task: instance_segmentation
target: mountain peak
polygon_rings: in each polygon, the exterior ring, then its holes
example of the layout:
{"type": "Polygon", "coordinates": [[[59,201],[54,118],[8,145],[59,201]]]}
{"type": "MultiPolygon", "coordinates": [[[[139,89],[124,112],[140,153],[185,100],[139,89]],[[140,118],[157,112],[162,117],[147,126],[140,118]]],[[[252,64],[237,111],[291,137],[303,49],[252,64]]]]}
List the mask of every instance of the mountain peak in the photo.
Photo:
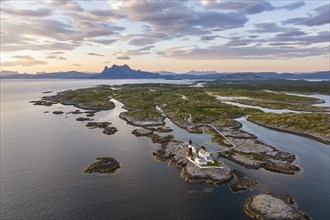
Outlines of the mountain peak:
{"type": "Polygon", "coordinates": [[[122,70],[133,70],[126,64],[122,65],[122,66],[114,64],[113,64],[111,68],[109,69],[122,70]]]}
{"type": "Polygon", "coordinates": [[[156,73],[146,72],[144,71],[131,69],[127,64],[121,65],[119,65],[113,64],[111,68],[109,68],[106,66],[102,72],[98,75],[94,77],[97,78],[101,78],[124,79],[130,79],[145,78],[161,78],[161,76],[160,75],[156,73]]]}

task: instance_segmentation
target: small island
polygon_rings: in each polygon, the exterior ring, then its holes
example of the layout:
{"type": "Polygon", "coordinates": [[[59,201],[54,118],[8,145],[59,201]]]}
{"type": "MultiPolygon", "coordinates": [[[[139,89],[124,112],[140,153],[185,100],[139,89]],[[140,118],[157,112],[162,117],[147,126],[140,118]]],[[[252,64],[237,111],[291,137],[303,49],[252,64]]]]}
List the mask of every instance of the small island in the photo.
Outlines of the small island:
{"type": "Polygon", "coordinates": [[[230,185],[230,187],[233,192],[244,191],[250,188],[252,188],[258,183],[255,180],[236,170],[233,170],[233,172],[237,178],[235,183],[230,185]]]}
{"type": "Polygon", "coordinates": [[[295,201],[291,197],[277,194],[269,192],[270,193],[263,193],[247,199],[245,207],[245,213],[253,218],[260,219],[281,219],[294,220],[299,219],[308,220],[312,219],[309,216],[299,209],[295,201]]]}
{"type": "Polygon", "coordinates": [[[153,133],[154,132],[148,129],[142,128],[138,129],[134,129],[132,132],[132,134],[133,134],[138,137],[141,136],[145,136],[149,135],[153,133]]]}
{"type": "Polygon", "coordinates": [[[95,159],[98,160],[92,164],[83,171],[86,173],[94,173],[109,174],[113,173],[118,169],[120,168],[120,163],[113,158],[109,157],[100,157],[95,159]]]}
{"type": "Polygon", "coordinates": [[[196,152],[202,151],[204,153],[204,157],[198,156],[196,155],[194,160],[192,153],[192,147],[185,146],[183,142],[173,140],[161,145],[161,149],[160,149],[153,153],[154,157],[158,160],[163,162],[168,160],[168,163],[176,166],[181,168],[181,177],[186,181],[190,183],[205,182],[213,184],[221,184],[226,182],[232,179],[232,170],[225,164],[221,162],[217,161],[215,163],[214,157],[213,159],[208,155],[206,155],[206,151],[199,146],[195,145],[196,152]],[[209,159],[209,162],[205,161],[209,159]]]}

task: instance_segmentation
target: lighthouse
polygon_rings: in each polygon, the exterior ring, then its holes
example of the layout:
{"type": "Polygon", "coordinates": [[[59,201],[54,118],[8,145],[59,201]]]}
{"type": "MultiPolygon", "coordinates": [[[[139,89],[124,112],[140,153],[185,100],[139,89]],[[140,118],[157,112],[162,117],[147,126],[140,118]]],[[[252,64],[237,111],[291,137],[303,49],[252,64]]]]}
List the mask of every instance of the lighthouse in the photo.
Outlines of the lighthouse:
{"type": "Polygon", "coordinates": [[[187,155],[188,158],[191,158],[192,154],[192,143],[191,138],[189,141],[187,155]]]}

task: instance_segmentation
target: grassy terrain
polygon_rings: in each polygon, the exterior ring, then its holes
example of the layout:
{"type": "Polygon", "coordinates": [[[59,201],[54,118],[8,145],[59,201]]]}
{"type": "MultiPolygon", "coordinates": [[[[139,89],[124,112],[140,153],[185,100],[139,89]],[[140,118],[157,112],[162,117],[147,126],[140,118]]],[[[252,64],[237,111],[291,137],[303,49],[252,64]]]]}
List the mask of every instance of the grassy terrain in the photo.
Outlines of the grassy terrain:
{"type": "Polygon", "coordinates": [[[254,100],[240,99],[238,100],[233,100],[233,102],[241,103],[242,104],[258,106],[266,108],[275,109],[286,109],[298,111],[305,111],[318,112],[329,111],[328,109],[320,107],[317,107],[303,103],[287,102],[277,102],[266,100],[254,100]]]}
{"type": "Polygon", "coordinates": [[[114,103],[110,101],[110,97],[108,97],[112,94],[112,90],[110,88],[102,87],[97,87],[93,88],[72,90],[65,91],[56,97],[62,101],[68,102],[74,104],[78,104],[81,106],[88,106],[92,108],[101,109],[110,109],[114,108],[114,103]]]}
{"type": "Polygon", "coordinates": [[[208,83],[209,86],[217,88],[220,87],[224,89],[241,89],[250,91],[261,90],[285,91],[289,92],[304,93],[309,93],[330,94],[330,81],[313,82],[302,80],[277,80],[265,80],[243,81],[239,81],[235,82],[233,81],[229,82],[218,80],[208,83]]]}
{"type": "Polygon", "coordinates": [[[325,139],[330,139],[330,114],[293,114],[295,113],[278,114],[266,113],[264,114],[253,115],[249,117],[251,121],[268,126],[285,130],[290,130],[297,133],[308,134],[315,136],[319,136],[325,139]]]}
{"type": "MultiPolygon", "coordinates": [[[[141,121],[155,121],[164,119],[160,112],[156,108],[158,105],[168,117],[174,122],[180,126],[186,128],[193,126],[212,123],[216,126],[234,126],[238,124],[232,119],[247,115],[251,115],[250,120],[260,124],[272,126],[284,129],[290,129],[298,132],[302,131],[323,136],[329,138],[329,116],[320,114],[265,114],[261,111],[257,109],[247,108],[242,108],[226,104],[216,99],[215,95],[224,96],[243,96],[249,98],[248,100],[235,100],[248,104],[271,108],[284,109],[305,110],[310,111],[323,109],[311,106],[316,100],[312,98],[302,97],[291,95],[273,93],[264,91],[263,89],[276,90],[284,90],[298,92],[312,92],[320,92],[330,82],[311,82],[283,81],[272,81],[234,82],[228,83],[220,81],[210,83],[204,87],[198,88],[186,85],[162,84],[142,84],[117,86],[117,90],[113,90],[108,86],[102,86],[85,89],[69,90],[59,94],[55,97],[63,103],[68,103],[80,106],[89,106],[93,108],[106,109],[114,108],[114,104],[109,100],[111,96],[124,104],[124,108],[128,110],[127,114],[132,118],[141,121]],[[183,95],[187,99],[182,99],[183,95]],[[302,86],[307,85],[305,89],[302,86]]],[[[213,141],[223,143],[223,138],[219,136],[215,135],[213,141]]]]}

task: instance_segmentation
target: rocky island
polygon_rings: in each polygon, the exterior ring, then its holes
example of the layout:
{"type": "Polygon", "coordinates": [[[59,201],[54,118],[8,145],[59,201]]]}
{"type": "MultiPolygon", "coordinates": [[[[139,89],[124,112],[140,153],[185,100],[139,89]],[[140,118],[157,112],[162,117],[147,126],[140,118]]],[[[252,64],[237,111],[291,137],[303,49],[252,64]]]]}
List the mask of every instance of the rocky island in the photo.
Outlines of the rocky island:
{"type": "Polygon", "coordinates": [[[288,196],[280,195],[273,193],[263,193],[247,199],[245,207],[245,211],[248,216],[258,219],[278,219],[297,220],[295,219],[307,220],[311,219],[309,216],[299,209],[295,202],[292,198],[288,196]]]}
{"type": "Polygon", "coordinates": [[[188,160],[186,156],[187,152],[187,149],[182,147],[183,142],[177,141],[170,141],[167,143],[162,145],[160,149],[153,153],[154,157],[158,160],[163,162],[167,160],[169,164],[174,165],[181,168],[181,177],[187,181],[191,183],[200,182],[207,182],[213,184],[221,184],[226,182],[232,179],[232,170],[228,166],[221,162],[221,168],[200,168],[188,160]]]}
{"type": "MultiPolygon", "coordinates": [[[[317,107],[311,106],[320,100],[283,94],[273,94],[262,89],[258,90],[239,83],[235,84],[223,84],[219,85],[211,83],[206,84],[202,87],[193,87],[181,85],[147,84],[117,86],[116,89],[105,85],[91,88],[63,91],[54,96],[44,97],[37,101],[31,101],[36,105],[50,106],[54,104],[72,105],[76,107],[90,111],[88,117],[92,117],[97,111],[114,109],[114,104],[110,99],[115,99],[124,104],[125,112],[121,112],[119,117],[132,125],[140,127],[133,130],[132,135],[149,137],[153,143],[159,143],[161,147],[152,154],[156,159],[174,165],[181,169],[181,177],[189,183],[204,182],[215,184],[221,184],[227,182],[236,176],[236,182],[230,186],[233,191],[243,191],[253,187],[257,184],[255,180],[238,171],[234,171],[220,159],[225,158],[248,169],[257,169],[262,168],[272,172],[294,175],[301,169],[294,164],[296,156],[259,141],[256,136],[243,131],[239,122],[234,119],[244,116],[249,116],[249,120],[258,124],[286,131],[299,129],[302,121],[306,124],[313,124],[312,129],[306,129],[304,134],[297,132],[301,135],[322,136],[329,136],[327,125],[323,123],[329,120],[329,114],[302,114],[293,113],[288,114],[269,114],[257,109],[237,107],[224,102],[215,96],[231,96],[235,97],[244,96],[254,100],[253,104],[259,104],[267,107],[280,108],[287,103],[291,109],[306,111],[325,112],[317,107]],[[172,122],[190,133],[200,133],[207,132],[213,136],[212,141],[217,143],[225,149],[218,153],[213,153],[216,162],[206,165],[209,167],[201,167],[187,158],[187,148],[182,147],[183,141],[174,140],[173,134],[161,136],[160,132],[169,132],[173,130],[165,125],[166,117],[172,122]],[[294,119],[294,123],[288,123],[290,119],[280,120],[281,116],[294,119]],[[319,119],[322,123],[318,123],[319,119]]],[[[269,193],[256,196],[249,199],[245,208],[248,214],[263,219],[284,217],[288,219],[308,219],[308,217],[295,206],[290,198],[269,193]]],[[[86,172],[111,173],[120,166],[113,158],[99,159],[92,165],[84,171],[86,172]]],[[[103,128],[105,133],[111,134],[117,131],[107,122],[88,122],[85,127],[94,128],[103,128]]],[[[80,109],[71,114],[81,114],[80,109]]],[[[199,149],[203,146],[195,145],[199,149]]]]}
{"type": "Polygon", "coordinates": [[[132,134],[133,134],[138,137],[141,136],[145,136],[149,135],[153,133],[154,132],[148,129],[142,128],[138,129],[134,129],[132,132],[132,134]]]}
{"type": "Polygon", "coordinates": [[[99,157],[101,158],[96,158],[97,161],[93,163],[83,171],[86,173],[96,173],[109,174],[113,173],[118,169],[120,168],[120,163],[113,158],[109,157],[99,157]]]}
{"type": "Polygon", "coordinates": [[[258,183],[255,180],[236,170],[233,170],[233,174],[234,173],[236,177],[236,181],[235,183],[230,185],[230,188],[235,192],[240,191],[244,191],[250,188],[252,188],[258,183]]]}
{"type": "Polygon", "coordinates": [[[255,115],[248,117],[248,120],[255,123],[265,127],[281,131],[283,131],[308,137],[319,141],[326,144],[330,144],[330,118],[329,114],[322,114],[318,113],[308,114],[298,114],[290,113],[278,114],[267,113],[263,114],[255,115]]]}

